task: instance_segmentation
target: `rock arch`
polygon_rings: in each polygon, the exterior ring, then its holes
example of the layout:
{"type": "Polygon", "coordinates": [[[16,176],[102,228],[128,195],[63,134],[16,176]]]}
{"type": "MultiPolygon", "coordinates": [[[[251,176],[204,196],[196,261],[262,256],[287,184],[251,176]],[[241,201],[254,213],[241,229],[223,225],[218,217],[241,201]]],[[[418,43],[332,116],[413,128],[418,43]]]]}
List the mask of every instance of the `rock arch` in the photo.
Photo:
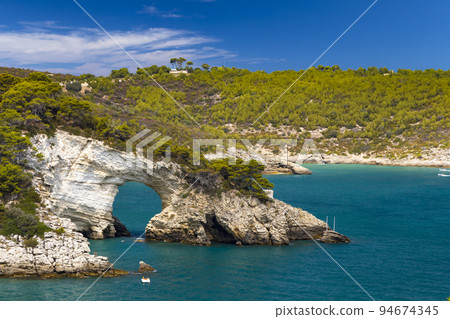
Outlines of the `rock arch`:
{"type": "MultiPolygon", "coordinates": [[[[185,190],[188,186],[179,165],[175,163],[156,162],[152,174],[148,174],[146,167],[148,163],[144,158],[110,148],[100,141],[72,135],[58,130],[53,137],[38,135],[33,139],[33,143],[39,153],[43,155],[44,160],[30,159],[30,167],[35,170],[34,183],[39,190],[47,206],[59,216],[70,218],[76,225],[78,230],[90,238],[114,237],[117,233],[112,212],[112,206],[119,186],[129,181],[140,182],[152,188],[160,196],[162,203],[162,212],[151,219],[146,228],[146,237],[151,239],[186,242],[194,244],[207,245],[213,242],[233,242],[245,244],[288,244],[291,240],[310,239],[306,231],[316,239],[329,238],[326,233],[327,225],[309,213],[277,200],[266,204],[253,197],[245,197],[235,190],[213,195],[203,191],[201,187],[195,188],[185,197],[185,190]]],[[[345,236],[338,234],[335,241],[348,241],[345,236]]]]}
{"type": "Polygon", "coordinates": [[[33,141],[34,147],[45,157],[41,161],[33,159],[29,163],[37,171],[34,181],[44,199],[45,204],[59,216],[70,218],[77,226],[79,231],[91,238],[99,239],[116,235],[112,210],[114,199],[118,191],[118,186],[130,181],[142,183],[150,187],[160,196],[163,209],[171,204],[175,193],[183,186],[178,164],[158,162],[153,175],[148,174],[145,168],[147,163],[144,158],[138,158],[133,155],[115,150],[96,140],[71,135],[65,132],[58,131],[55,136],[50,138],[44,135],[37,136],[33,141]]]}

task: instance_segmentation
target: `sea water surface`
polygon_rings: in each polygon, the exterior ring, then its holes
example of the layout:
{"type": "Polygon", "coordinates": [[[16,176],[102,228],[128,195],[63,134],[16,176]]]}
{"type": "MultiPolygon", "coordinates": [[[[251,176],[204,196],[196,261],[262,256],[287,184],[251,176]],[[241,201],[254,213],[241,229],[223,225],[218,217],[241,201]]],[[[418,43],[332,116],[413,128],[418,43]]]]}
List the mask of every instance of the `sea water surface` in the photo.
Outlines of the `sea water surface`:
{"type": "MultiPolygon", "coordinates": [[[[312,213],[323,220],[328,216],[330,226],[336,219],[336,230],[352,238],[351,244],[322,244],[324,248],[376,300],[445,300],[450,294],[450,178],[437,177],[438,169],[370,166],[360,165],[306,165],[314,174],[310,176],[280,175],[267,176],[275,185],[275,197],[312,213]]],[[[136,243],[116,264],[116,268],[128,270],[132,274],[117,278],[101,278],[90,290],[86,290],[97,278],[77,279],[71,278],[49,279],[0,279],[0,300],[75,300],[84,292],[82,300],[369,300],[369,296],[352,281],[313,241],[300,241],[288,246],[278,247],[265,246],[241,247],[233,245],[215,244],[210,247],[199,247],[175,243],[150,242],[136,243]],[[159,270],[150,275],[152,283],[141,284],[141,275],[136,273],[140,259],[159,270]]],[[[141,184],[129,183],[121,186],[114,204],[114,212],[136,237],[91,241],[91,249],[113,261],[123,253],[143,231],[149,219],[161,210],[161,200],[151,189],[141,184]]]]}

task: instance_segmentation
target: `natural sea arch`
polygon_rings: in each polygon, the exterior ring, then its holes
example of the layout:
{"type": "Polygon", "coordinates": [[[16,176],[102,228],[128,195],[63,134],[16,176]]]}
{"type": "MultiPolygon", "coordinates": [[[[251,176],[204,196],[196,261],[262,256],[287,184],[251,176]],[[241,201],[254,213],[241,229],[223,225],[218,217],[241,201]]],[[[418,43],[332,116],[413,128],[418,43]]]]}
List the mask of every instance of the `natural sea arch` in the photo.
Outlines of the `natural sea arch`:
{"type": "Polygon", "coordinates": [[[118,218],[123,225],[125,226],[132,236],[140,236],[144,231],[147,224],[152,217],[161,212],[162,208],[162,201],[158,194],[150,187],[144,184],[135,182],[128,182],[118,187],[119,190],[114,200],[112,213],[114,217],[118,218]]]}
{"type": "Polygon", "coordinates": [[[207,246],[213,242],[227,242],[247,245],[260,244],[285,245],[295,240],[322,239],[326,242],[348,242],[349,238],[337,233],[329,234],[327,224],[302,209],[296,208],[276,199],[266,203],[253,196],[246,196],[235,190],[227,190],[219,194],[210,192],[217,187],[215,179],[201,175],[194,180],[193,176],[186,176],[181,166],[174,162],[159,161],[153,163],[145,157],[116,150],[97,140],[72,135],[58,130],[54,136],[38,135],[33,140],[36,151],[42,154],[41,158],[30,157],[28,164],[35,171],[33,182],[40,193],[46,208],[62,218],[69,218],[81,233],[90,238],[97,239],[116,237],[117,229],[113,215],[113,204],[120,187],[128,182],[138,182],[152,188],[161,198],[161,212],[151,218],[150,211],[144,222],[147,238],[158,240],[180,242],[207,246]],[[148,165],[153,165],[152,172],[147,169],[148,165]]]}

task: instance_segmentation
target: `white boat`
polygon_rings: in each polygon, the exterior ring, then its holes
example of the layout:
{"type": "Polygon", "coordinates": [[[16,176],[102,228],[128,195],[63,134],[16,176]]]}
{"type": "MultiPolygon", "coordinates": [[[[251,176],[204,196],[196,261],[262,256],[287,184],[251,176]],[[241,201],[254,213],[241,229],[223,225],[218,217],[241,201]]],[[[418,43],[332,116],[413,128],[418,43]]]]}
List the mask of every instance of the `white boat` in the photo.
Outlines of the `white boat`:
{"type": "Polygon", "coordinates": [[[150,281],[151,283],[150,278],[146,278],[144,277],[140,280],[144,283],[150,283],[150,281]]]}
{"type": "Polygon", "coordinates": [[[438,176],[445,177],[450,177],[450,175],[440,174],[438,174],[438,176]]]}
{"type": "Polygon", "coordinates": [[[442,168],[440,169],[439,170],[439,171],[448,172],[450,172],[450,169],[446,169],[442,168]]]}

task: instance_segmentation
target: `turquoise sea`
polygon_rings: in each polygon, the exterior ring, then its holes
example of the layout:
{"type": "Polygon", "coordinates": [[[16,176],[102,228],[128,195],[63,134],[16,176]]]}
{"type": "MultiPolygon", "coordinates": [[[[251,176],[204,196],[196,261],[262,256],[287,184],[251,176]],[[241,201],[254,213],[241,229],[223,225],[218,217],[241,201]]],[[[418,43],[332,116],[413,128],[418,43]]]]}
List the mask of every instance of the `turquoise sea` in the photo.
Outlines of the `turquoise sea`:
{"type": "MultiPolygon", "coordinates": [[[[437,177],[438,168],[409,168],[354,165],[308,165],[314,174],[310,176],[275,175],[267,176],[275,185],[275,197],[308,211],[323,219],[329,216],[330,225],[336,217],[336,230],[352,238],[350,244],[329,244],[323,246],[376,300],[446,300],[450,295],[450,178],[437,177]]],[[[233,245],[217,244],[210,247],[198,247],[175,243],[148,242],[135,244],[117,263],[115,267],[133,272],[137,270],[139,260],[145,260],[159,271],[151,274],[151,284],[141,284],[139,274],[134,273],[120,278],[102,278],[83,296],[82,300],[369,300],[367,295],[313,242],[304,241],[281,247],[241,247],[233,245]]],[[[74,300],[94,282],[95,278],[80,279],[63,278],[46,280],[36,279],[0,279],[0,300],[74,300]]],[[[136,237],[142,233],[149,219],[161,209],[160,199],[151,189],[141,184],[129,183],[121,187],[114,204],[114,212],[136,237]]],[[[133,242],[134,238],[117,238],[91,242],[91,249],[114,260],[133,242]]]]}

